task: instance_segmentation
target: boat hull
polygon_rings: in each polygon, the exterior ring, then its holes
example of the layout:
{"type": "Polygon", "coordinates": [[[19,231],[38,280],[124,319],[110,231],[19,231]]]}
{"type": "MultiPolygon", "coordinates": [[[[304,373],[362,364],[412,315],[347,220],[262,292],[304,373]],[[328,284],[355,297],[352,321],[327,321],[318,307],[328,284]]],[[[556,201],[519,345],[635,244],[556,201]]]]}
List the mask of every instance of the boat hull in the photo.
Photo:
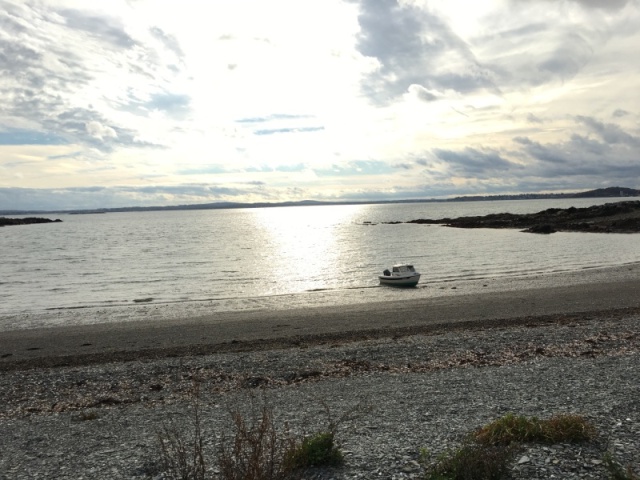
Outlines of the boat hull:
{"type": "Polygon", "coordinates": [[[380,275],[379,277],[380,283],[385,285],[398,286],[408,286],[406,287],[415,286],[418,284],[420,277],[420,273],[415,275],[405,276],[398,276],[390,275],[392,276],[380,275]]]}

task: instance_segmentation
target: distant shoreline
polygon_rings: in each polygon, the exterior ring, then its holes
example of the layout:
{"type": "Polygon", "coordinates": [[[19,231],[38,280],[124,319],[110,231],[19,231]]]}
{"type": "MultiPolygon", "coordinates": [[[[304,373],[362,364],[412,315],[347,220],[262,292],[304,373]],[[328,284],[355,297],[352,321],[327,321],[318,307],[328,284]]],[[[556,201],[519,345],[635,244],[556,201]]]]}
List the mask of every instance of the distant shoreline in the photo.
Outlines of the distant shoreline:
{"type": "Polygon", "coordinates": [[[453,198],[439,199],[434,198],[428,199],[367,200],[363,201],[324,201],[306,200],[298,201],[245,203],[237,202],[221,202],[201,204],[161,206],[137,206],[106,208],[47,210],[36,209],[18,210],[0,210],[0,215],[51,214],[93,214],[150,211],[169,211],[227,209],[258,208],[299,206],[325,206],[402,204],[425,203],[467,202],[482,201],[527,200],[563,199],[580,198],[627,198],[640,197],[640,190],[623,187],[610,187],[574,193],[524,193],[520,194],[459,196],[453,198]]]}

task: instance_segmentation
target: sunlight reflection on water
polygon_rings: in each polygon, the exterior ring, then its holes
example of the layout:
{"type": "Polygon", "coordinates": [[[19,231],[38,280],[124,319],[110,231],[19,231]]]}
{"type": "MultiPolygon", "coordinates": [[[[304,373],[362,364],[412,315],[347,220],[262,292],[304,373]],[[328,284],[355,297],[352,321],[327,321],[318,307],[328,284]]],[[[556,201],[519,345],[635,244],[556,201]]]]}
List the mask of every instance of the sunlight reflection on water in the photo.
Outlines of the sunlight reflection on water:
{"type": "Polygon", "coordinates": [[[99,215],[61,215],[62,223],[3,228],[0,233],[0,314],[88,306],[131,305],[146,299],[152,304],[197,301],[225,302],[250,305],[275,294],[276,302],[299,302],[292,295],[313,291],[333,292],[338,297],[354,291],[382,291],[376,275],[394,263],[413,263],[422,274],[420,287],[472,279],[514,277],[613,266],[640,262],[640,243],[635,235],[564,233],[533,235],[511,230],[466,230],[436,226],[405,224],[388,225],[383,222],[512,211],[518,213],[607,202],[603,199],[577,201],[540,201],[288,207],[224,210],[118,213],[99,215]]]}

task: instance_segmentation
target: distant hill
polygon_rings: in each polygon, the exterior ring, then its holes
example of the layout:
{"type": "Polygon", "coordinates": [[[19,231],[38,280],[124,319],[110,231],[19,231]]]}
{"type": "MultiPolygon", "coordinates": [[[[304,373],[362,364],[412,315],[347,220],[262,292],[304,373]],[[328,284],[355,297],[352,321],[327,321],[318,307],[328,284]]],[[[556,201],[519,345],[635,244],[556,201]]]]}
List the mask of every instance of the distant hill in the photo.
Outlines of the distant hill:
{"type": "Polygon", "coordinates": [[[540,199],[569,198],[599,198],[640,197],[640,190],[623,187],[610,187],[575,193],[555,193],[545,194],[535,193],[508,195],[465,196],[457,197],[448,201],[481,201],[504,200],[517,200],[540,199]]]}
{"type": "Polygon", "coordinates": [[[622,187],[607,187],[609,188],[598,189],[575,194],[574,193],[574,198],[595,198],[618,197],[640,197],[640,190],[622,187]]]}
{"type": "Polygon", "coordinates": [[[0,210],[0,215],[20,215],[28,213],[39,213],[95,214],[121,212],[160,211],[220,209],[277,207],[288,206],[339,205],[386,204],[413,203],[445,202],[482,201],[543,199],[568,198],[599,198],[640,197],[640,190],[622,187],[609,187],[576,193],[556,193],[546,194],[534,193],[506,195],[463,196],[447,199],[421,199],[399,200],[361,201],[345,201],[327,202],[310,200],[269,203],[264,202],[254,203],[221,202],[215,203],[183,205],[141,207],[137,206],[116,208],[110,208],[44,211],[45,210],[0,210]]]}

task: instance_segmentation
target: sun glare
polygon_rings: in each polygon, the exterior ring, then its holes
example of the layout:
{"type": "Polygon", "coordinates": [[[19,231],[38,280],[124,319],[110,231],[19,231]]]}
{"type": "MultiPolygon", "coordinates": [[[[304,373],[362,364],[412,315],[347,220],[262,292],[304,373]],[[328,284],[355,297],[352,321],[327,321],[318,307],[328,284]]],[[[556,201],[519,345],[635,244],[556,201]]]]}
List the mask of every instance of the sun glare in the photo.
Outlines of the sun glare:
{"type": "Polygon", "coordinates": [[[325,281],[327,270],[338,268],[344,260],[345,253],[339,234],[340,226],[352,221],[361,206],[311,206],[256,209],[252,211],[257,231],[256,234],[261,236],[264,243],[263,253],[259,261],[264,264],[259,267],[272,269],[274,281],[272,290],[274,294],[282,292],[318,290],[332,287],[325,281]]]}

